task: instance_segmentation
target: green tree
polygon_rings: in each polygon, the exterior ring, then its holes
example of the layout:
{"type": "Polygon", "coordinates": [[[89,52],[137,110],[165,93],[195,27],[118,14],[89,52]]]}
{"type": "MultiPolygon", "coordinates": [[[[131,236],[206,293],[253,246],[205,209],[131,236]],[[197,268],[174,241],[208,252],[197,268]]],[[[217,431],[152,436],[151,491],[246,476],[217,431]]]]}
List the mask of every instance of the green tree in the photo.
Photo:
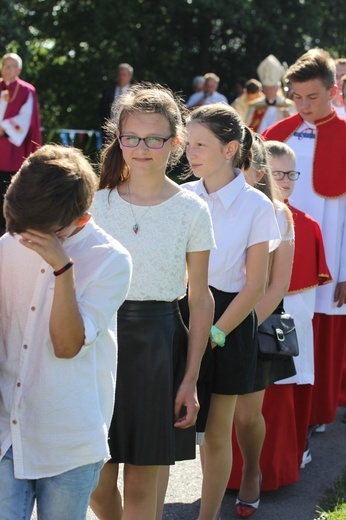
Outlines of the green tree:
{"type": "Polygon", "coordinates": [[[130,62],[134,67],[135,79],[163,83],[187,97],[191,92],[191,81],[195,75],[213,71],[221,77],[220,90],[231,99],[238,76],[256,77],[256,69],[260,61],[272,52],[281,61],[290,64],[307,49],[318,46],[330,51],[334,57],[346,56],[345,41],[340,37],[344,32],[346,13],[341,0],[317,3],[310,0],[279,0],[275,3],[268,0],[129,0],[125,2],[104,0],[25,0],[13,3],[8,0],[0,0],[0,41],[3,52],[14,51],[21,55],[24,63],[22,77],[35,85],[39,95],[44,128],[99,128],[98,107],[100,94],[105,85],[114,81],[116,65],[121,62],[130,62]]]}

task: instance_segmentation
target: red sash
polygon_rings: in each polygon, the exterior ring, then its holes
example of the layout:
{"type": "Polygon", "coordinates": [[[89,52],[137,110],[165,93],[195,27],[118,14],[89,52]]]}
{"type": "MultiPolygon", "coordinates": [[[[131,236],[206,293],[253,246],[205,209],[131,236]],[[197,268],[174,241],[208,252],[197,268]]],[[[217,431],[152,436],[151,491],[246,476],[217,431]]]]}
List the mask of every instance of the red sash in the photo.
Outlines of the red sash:
{"type": "Polygon", "coordinates": [[[257,132],[263,119],[267,109],[267,107],[261,107],[259,108],[255,108],[250,122],[248,126],[255,132],[257,132]]]}

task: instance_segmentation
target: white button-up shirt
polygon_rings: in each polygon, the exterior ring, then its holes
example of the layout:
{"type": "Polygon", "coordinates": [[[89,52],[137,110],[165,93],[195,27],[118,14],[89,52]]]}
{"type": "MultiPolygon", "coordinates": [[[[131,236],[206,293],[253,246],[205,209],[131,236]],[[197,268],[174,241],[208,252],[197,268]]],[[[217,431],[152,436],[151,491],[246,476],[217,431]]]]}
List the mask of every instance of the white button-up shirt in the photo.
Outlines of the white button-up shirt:
{"type": "MultiPolygon", "coordinates": [[[[205,97],[203,105],[204,104],[213,104],[219,102],[226,104],[228,104],[228,101],[226,97],[222,94],[215,90],[212,94],[205,97]]],[[[191,108],[195,106],[203,99],[205,95],[204,92],[198,92],[191,95],[186,104],[187,108],[191,108]]]]}
{"type": "Polygon", "coordinates": [[[236,178],[217,192],[208,194],[202,180],[186,183],[181,186],[197,193],[207,202],[212,218],[215,239],[217,248],[210,253],[209,270],[209,284],[217,289],[227,292],[240,292],[245,285],[246,277],[246,252],[248,248],[257,243],[271,241],[271,250],[275,249],[281,241],[281,237],[272,203],[264,194],[248,185],[245,181],[244,175],[240,170],[236,170],[236,178]]]}
{"type": "Polygon", "coordinates": [[[56,475],[77,467],[108,458],[107,433],[113,411],[117,357],[116,324],[116,311],[126,297],[130,281],[131,261],[128,252],[115,240],[90,221],[80,232],[70,237],[63,244],[74,262],[77,302],[83,319],[85,331],[85,342],[79,353],[71,359],[60,359],[55,356],[49,332],[49,322],[55,283],[52,267],[43,260],[37,253],[21,246],[18,236],[13,237],[6,234],[0,240],[0,459],[12,444],[15,478],[34,479],[56,475]]]}

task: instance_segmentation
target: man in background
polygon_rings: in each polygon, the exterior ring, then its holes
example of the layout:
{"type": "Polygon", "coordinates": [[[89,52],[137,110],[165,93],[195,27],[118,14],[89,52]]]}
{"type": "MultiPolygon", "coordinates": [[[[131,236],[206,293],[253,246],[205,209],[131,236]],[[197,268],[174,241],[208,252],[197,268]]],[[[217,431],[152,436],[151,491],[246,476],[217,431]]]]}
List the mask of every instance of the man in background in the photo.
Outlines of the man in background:
{"type": "Polygon", "coordinates": [[[335,110],[339,116],[345,118],[346,116],[342,91],[342,79],[346,74],[346,58],[340,58],[335,60],[336,72],[336,82],[338,89],[336,95],[332,101],[332,105],[335,110]]]}
{"type": "Polygon", "coordinates": [[[345,112],[346,115],[346,73],[341,79],[341,83],[342,95],[345,112]]]}
{"type": "Polygon", "coordinates": [[[270,55],[260,63],[257,69],[258,75],[263,87],[264,98],[253,101],[250,106],[246,119],[246,124],[256,132],[261,133],[271,125],[278,121],[296,113],[295,104],[289,99],[285,98],[279,90],[281,90],[281,80],[285,72],[284,67],[274,55],[270,55]]]}
{"type": "Polygon", "coordinates": [[[262,91],[262,86],[261,82],[255,79],[249,79],[244,86],[243,93],[239,96],[233,101],[232,105],[238,113],[244,123],[246,118],[246,117],[251,103],[256,100],[261,100],[263,101],[265,97],[262,91]]]}
{"type": "Polygon", "coordinates": [[[192,108],[198,106],[220,102],[228,104],[228,101],[226,97],[217,91],[220,82],[220,78],[216,74],[212,73],[208,73],[204,75],[205,81],[204,87],[203,91],[192,94],[188,100],[186,105],[188,108],[192,108]]]}
{"type": "Polygon", "coordinates": [[[123,93],[130,87],[131,81],[133,77],[133,68],[130,64],[126,63],[120,63],[117,68],[116,77],[116,83],[111,85],[107,86],[103,89],[99,105],[99,116],[101,125],[105,124],[105,121],[109,119],[111,114],[111,107],[115,99],[123,93]]]}
{"type": "Polygon", "coordinates": [[[204,90],[205,81],[206,81],[204,76],[196,76],[193,78],[192,85],[193,91],[194,93],[201,92],[204,90]]]}
{"type": "Polygon", "coordinates": [[[12,175],[16,173],[26,158],[40,146],[42,141],[41,137],[39,108],[35,88],[30,84],[18,78],[22,70],[22,59],[16,53],[7,53],[2,58],[0,86],[0,207],[0,235],[4,233],[5,227],[5,222],[2,209],[3,203],[3,197],[10,182],[12,175]]]}

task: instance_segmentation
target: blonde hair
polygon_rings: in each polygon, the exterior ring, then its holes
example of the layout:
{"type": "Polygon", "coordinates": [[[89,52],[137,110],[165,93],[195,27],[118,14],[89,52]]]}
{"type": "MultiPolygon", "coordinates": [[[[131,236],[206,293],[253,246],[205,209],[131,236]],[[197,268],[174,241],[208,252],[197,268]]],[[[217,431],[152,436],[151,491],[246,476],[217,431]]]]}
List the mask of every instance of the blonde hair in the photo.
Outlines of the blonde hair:
{"type": "Polygon", "coordinates": [[[290,147],[285,143],[279,141],[273,140],[267,140],[269,141],[265,141],[265,147],[268,153],[271,157],[281,157],[285,155],[289,156],[295,163],[296,158],[295,153],[291,147],[290,147]]]}
{"type": "MultiPolygon", "coordinates": [[[[278,210],[279,205],[284,210],[286,218],[287,226],[285,232],[284,238],[292,235],[294,226],[292,214],[287,205],[283,203],[281,195],[273,179],[269,162],[269,159],[266,147],[266,142],[264,142],[259,134],[254,134],[253,144],[252,148],[253,154],[253,160],[251,167],[258,173],[261,169],[264,173],[260,181],[254,186],[268,197],[272,202],[276,211],[278,210]]],[[[275,250],[269,254],[268,275],[268,283],[269,283],[272,267],[275,250]]]]}
{"type": "Polygon", "coordinates": [[[215,80],[219,85],[220,80],[219,75],[218,77],[215,73],[209,72],[211,73],[206,73],[204,76],[205,80],[211,79],[215,80]]]}

